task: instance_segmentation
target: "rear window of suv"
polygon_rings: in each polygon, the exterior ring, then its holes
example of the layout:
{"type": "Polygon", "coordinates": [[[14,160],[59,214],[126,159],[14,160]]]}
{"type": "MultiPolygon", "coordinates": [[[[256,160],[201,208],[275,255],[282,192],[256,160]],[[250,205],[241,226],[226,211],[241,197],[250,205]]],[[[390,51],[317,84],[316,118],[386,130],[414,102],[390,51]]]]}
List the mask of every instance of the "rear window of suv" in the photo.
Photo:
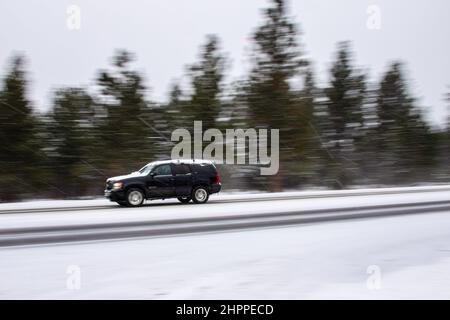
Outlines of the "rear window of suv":
{"type": "Polygon", "coordinates": [[[205,174],[212,175],[212,176],[216,175],[216,170],[214,166],[210,164],[193,164],[192,167],[193,171],[201,174],[205,174]]]}
{"type": "Polygon", "coordinates": [[[191,172],[189,166],[186,164],[173,164],[172,167],[172,171],[174,175],[187,174],[191,172]]]}

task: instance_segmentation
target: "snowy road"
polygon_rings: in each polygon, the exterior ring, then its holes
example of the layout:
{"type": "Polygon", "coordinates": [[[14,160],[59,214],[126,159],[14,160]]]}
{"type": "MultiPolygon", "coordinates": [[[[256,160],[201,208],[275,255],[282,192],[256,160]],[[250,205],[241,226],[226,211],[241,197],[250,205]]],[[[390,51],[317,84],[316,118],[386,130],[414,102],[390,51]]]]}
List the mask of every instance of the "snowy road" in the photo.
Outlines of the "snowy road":
{"type": "MultiPolygon", "coordinates": [[[[257,196],[270,199],[255,199],[255,195],[245,195],[246,201],[230,201],[234,196],[225,195],[206,205],[177,205],[171,201],[167,204],[155,203],[139,209],[117,209],[52,211],[0,214],[0,221],[0,256],[0,298],[8,299],[23,298],[125,298],[234,298],[238,299],[321,298],[450,298],[450,217],[449,190],[444,188],[421,190],[376,194],[371,191],[357,195],[317,197],[317,192],[305,194],[292,193],[282,200],[280,195],[257,196]],[[71,284],[76,275],[80,286],[75,288],[71,284]],[[35,240],[30,242],[19,242],[27,238],[35,240]],[[35,241],[39,237],[48,238],[44,241],[35,241]],[[17,242],[7,244],[8,239],[17,242]],[[53,236],[55,241],[46,241],[53,236]]],[[[0,206],[0,211],[23,209],[35,207],[50,208],[52,203],[42,202],[0,206]]],[[[110,205],[99,200],[88,203],[88,207],[110,205]]],[[[57,207],[76,207],[71,203],[59,202],[57,207]]]]}
{"type": "Polygon", "coordinates": [[[251,214],[242,214],[183,219],[149,220],[114,223],[99,223],[75,225],[46,226],[23,228],[16,228],[0,229],[0,247],[74,242],[119,239],[177,235],[259,228],[283,226],[333,221],[401,215],[419,214],[450,211],[450,201],[437,201],[433,202],[425,202],[414,204],[400,204],[368,206],[353,208],[352,207],[335,209],[305,210],[283,212],[281,208],[271,213],[251,214]]]}

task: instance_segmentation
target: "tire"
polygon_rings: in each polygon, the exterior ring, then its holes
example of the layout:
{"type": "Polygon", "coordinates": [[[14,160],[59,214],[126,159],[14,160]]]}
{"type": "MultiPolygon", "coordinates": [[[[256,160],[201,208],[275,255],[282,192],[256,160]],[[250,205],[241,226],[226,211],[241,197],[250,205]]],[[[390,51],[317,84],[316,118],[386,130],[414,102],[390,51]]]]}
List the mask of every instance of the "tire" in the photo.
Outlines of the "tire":
{"type": "Polygon", "coordinates": [[[209,197],[209,193],[207,188],[202,186],[197,186],[192,192],[192,196],[191,196],[194,203],[199,204],[205,203],[208,201],[209,197]]]}
{"type": "Polygon", "coordinates": [[[144,201],[145,198],[143,193],[142,190],[136,188],[132,188],[128,190],[126,194],[126,205],[130,207],[138,207],[142,205],[144,201]]]}
{"type": "Polygon", "coordinates": [[[186,204],[190,202],[191,201],[191,197],[178,197],[177,199],[182,203],[186,204]]]}

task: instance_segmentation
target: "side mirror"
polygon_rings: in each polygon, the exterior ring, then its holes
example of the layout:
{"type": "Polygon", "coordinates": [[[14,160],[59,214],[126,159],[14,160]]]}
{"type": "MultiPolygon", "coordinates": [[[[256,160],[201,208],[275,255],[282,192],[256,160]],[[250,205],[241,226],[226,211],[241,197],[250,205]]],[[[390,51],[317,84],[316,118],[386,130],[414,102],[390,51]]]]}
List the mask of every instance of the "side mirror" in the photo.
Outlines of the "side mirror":
{"type": "Polygon", "coordinates": [[[150,175],[152,177],[156,176],[157,174],[155,172],[151,172],[150,175]]]}

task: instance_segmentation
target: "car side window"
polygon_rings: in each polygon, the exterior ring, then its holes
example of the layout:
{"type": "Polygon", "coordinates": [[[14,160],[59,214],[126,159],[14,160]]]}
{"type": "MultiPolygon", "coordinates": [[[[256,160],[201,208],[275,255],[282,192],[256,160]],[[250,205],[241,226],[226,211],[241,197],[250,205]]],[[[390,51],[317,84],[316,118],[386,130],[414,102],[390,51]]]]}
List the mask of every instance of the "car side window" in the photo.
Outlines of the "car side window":
{"type": "Polygon", "coordinates": [[[155,168],[153,172],[157,175],[172,175],[172,173],[171,168],[169,164],[164,164],[166,165],[161,165],[155,168]]]}
{"type": "Polygon", "coordinates": [[[172,167],[174,175],[182,175],[190,173],[190,169],[188,165],[184,164],[173,164],[172,167]]]}
{"type": "Polygon", "coordinates": [[[193,164],[193,170],[197,173],[211,175],[215,175],[216,173],[216,171],[214,167],[210,165],[193,164]]]}

